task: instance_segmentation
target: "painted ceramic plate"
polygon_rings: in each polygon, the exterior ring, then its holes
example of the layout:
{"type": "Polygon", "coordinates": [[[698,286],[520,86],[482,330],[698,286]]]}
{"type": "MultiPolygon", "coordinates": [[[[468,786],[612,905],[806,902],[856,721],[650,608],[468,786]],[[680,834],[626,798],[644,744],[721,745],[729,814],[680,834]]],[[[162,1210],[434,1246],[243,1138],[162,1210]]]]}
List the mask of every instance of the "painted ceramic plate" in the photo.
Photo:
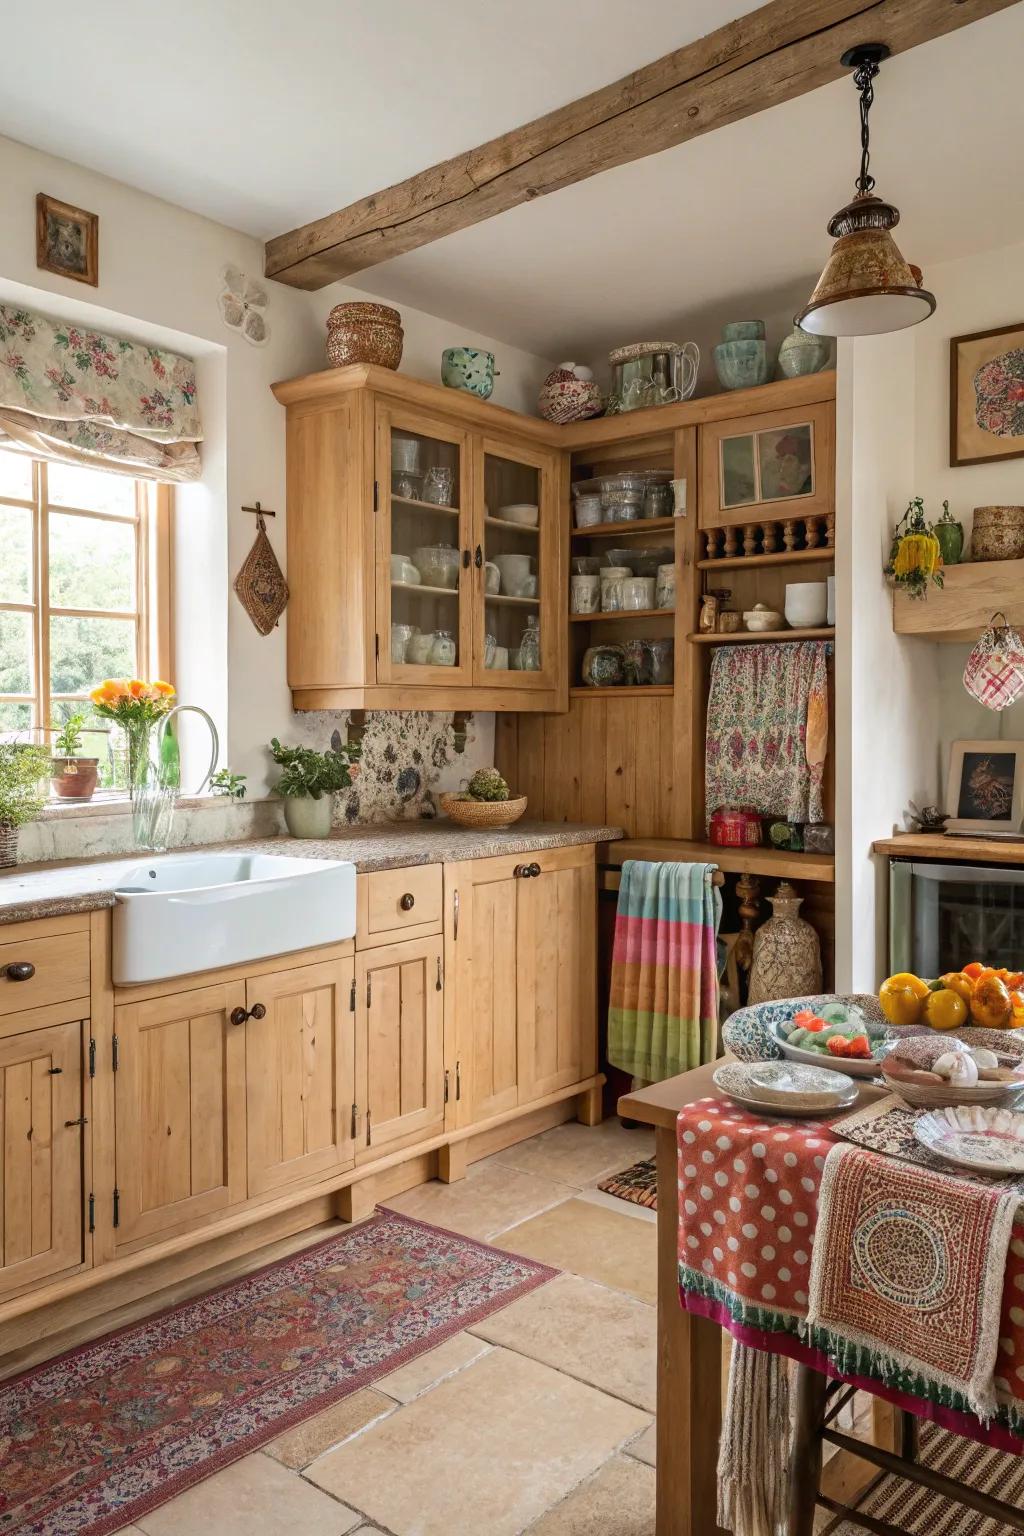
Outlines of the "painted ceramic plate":
{"type": "Polygon", "coordinates": [[[785,1058],[791,1062],[821,1068],[824,1060],[828,1059],[831,1070],[851,1078],[870,1079],[880,1075],[880,1063],[877,1057],[885,1053],[887,1043],[884,1037],[872,1039],[872,1046],[878,1055],[870,1059],[824,1058],[822,1054],[788,1044],[781,1027],[776,1033],[779,1048],[785,1058]]]}
{"type": "Polygon", "coordinates": [[[857,1099],[858,1089],[844,1074],[815,1065],[792,1064],[788,1062],[728,1063],[718,1068],[713,1075],[715,1085],[735,1101],[760,1112],[800,1116],[812,1116],[849,1107],[857,1099]]]}
{"type": "Polygon", "coordinates": [[[1024,1115],[1004,1109],[984,1108],[974,1105],[945,1108],[923,1116],[915,1123],[914,1133],[920,1143],[942,1159],[969,1170],[990,1175],[1024,1174],[1024,1115]]]}

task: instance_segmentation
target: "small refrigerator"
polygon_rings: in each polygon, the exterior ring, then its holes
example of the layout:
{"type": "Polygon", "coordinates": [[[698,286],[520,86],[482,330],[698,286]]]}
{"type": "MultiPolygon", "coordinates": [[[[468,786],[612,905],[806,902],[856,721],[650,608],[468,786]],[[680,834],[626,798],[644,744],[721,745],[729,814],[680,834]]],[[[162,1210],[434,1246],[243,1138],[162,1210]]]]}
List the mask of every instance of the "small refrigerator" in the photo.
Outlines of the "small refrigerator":
{"type": "Polygon", "coordinates": [[[988,866],[893,859],[890,864],[889,945],[890,974],[903,970],[931,979],[977,959],[998,968],[1024,969],[1024,866],[988,866]]]}

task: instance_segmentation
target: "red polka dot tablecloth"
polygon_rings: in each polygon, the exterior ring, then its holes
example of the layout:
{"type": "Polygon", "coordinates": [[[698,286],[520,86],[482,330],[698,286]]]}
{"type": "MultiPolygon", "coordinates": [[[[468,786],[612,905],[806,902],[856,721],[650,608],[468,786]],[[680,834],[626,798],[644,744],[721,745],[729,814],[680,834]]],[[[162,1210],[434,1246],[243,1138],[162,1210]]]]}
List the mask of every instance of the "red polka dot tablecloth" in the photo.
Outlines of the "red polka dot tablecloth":
{"type": "Polygon", "coordinates": [[[1017,1214],[1007,1262],[995,1379],[999,1405],[996,1418],[986,1427],[967,1410],[966,1402],[926,1379],[860,1359],[852,1372],[832,1341],[807,1325],[812,1250],[817,1221],[819,1192],[826,1156],[837,1140],[826,1121],[761,1118],[725,1099],[708,1097],[686,1106],[677,1117],[680,1299],[685,1309],[709,1317],[745,1343],[803,1361],[983,1442],[1024,1454],[1024,1213],[1017,1214]]]}

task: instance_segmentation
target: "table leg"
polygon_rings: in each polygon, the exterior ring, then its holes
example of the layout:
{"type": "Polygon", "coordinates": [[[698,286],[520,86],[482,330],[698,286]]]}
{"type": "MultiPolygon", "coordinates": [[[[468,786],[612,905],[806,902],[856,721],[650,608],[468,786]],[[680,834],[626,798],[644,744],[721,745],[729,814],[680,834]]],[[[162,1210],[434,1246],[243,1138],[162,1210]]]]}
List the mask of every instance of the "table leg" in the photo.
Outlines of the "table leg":
{"type": "Polygon", "coordinates": [[[722,1332],[714,1322],[684,1312],[678,1300],[678,1187],[676,1138],[674,1129],[657,1129],[658,1218],[658,1351],[656,1472],[657,1480],[657,1536],[726,1536],[717,1523],[717,1463],[721,1413],[721,1374],[722,1332]]]}
{"type": "Polygon", "coordinates": [[[813,1531],[817,1496],[820,1484],[823,1446],[821,1434],[826,1398],[827,1382],[825,1376],[805,1364],[796,1368],[796,1397],[789,1483],[789,1503],[787,1536],[812,1536],[813,1531]]]}

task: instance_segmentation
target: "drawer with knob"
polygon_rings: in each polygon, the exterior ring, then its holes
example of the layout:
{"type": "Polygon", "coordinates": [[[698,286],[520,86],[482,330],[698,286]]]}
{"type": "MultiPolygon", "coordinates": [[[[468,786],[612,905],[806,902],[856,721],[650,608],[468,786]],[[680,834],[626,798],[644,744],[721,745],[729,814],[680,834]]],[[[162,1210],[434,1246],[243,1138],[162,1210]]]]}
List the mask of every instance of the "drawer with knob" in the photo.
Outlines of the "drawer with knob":
{"type": "Polygon", "coordinates": [[[43,922],[0,928],[0,1017],[13,1013],[79,999],[88,999],[90,988],[90,944],[88,928],[47,933],[43,922]]]}
{"type": "Polygon", "coordinates": [[[357,879],[357,920],[356,949],[365,949],[437,933],[441,931],[443,907],[443,877],[441,864],[430,864],[362,874],[357,879]]]}

